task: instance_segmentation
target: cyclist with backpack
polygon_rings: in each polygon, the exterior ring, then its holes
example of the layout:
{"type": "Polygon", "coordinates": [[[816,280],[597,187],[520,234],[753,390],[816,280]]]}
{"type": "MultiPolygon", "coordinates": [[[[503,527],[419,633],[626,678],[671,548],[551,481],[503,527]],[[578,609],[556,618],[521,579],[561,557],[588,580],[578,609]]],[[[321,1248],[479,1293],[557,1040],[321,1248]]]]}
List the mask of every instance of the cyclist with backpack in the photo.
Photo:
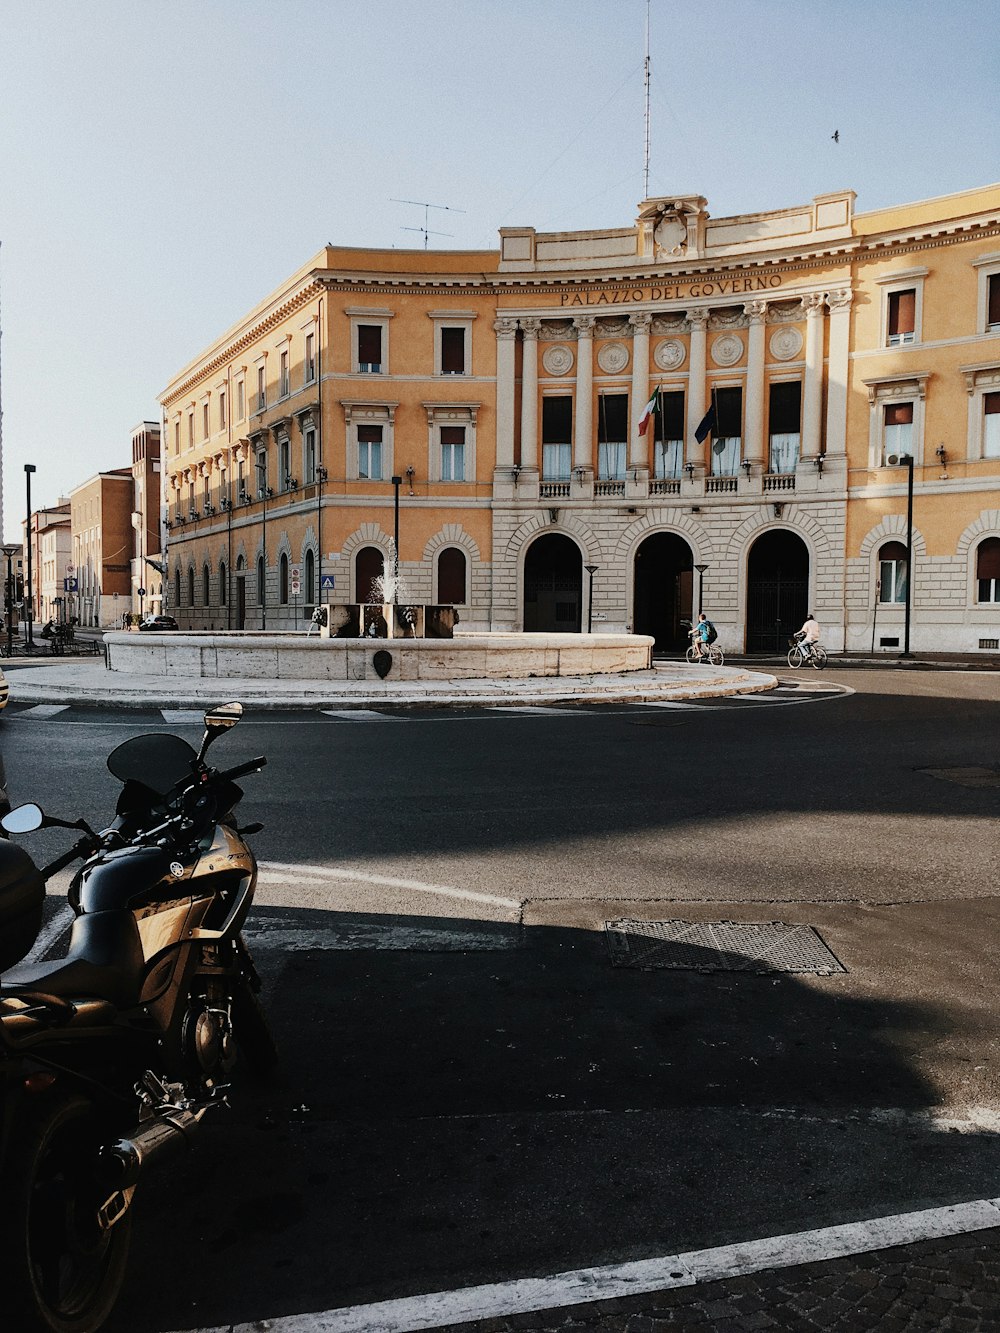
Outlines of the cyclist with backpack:
{"type": "Polygon", "coordinates": [[[717,632],[714,626],[704,613],[700,611],[697,623],[690,632],[696,657],[703,661],[708,660],[707,647],[717,639],[717,632]]]}

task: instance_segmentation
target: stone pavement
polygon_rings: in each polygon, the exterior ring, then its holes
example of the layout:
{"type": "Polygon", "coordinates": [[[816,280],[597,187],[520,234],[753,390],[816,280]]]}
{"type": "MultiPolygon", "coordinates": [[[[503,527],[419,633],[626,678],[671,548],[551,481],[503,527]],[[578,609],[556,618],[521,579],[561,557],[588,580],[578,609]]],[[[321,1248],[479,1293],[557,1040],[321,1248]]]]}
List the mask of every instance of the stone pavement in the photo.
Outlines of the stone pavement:
{"type": "Polygon", "coordinates": [[[870,1253],[622,1299],[463,1324],[464,1333],[511,1333],[515,1330],[564,1330],[569,1333],[654,1333],[658,1329],[709,1330],[713,1333],[750,1333],[757,1330],[797,1333],[818,1330],[830,1333],[943,1333],[948,1330],[991,1333],[1000,1328],[1000,1231],[988,1231],[929,1241],[870,1253]]]}
{"type": "Polygon", "coordinates": [[[698,667],[679,662],[658,663],[650,670],[617,674],[500,680],[464,679],[449,681],[332,681],[262,678],[157,676],[109,671],[101,659],[67,659],[51,665],[46,661],[4,661],[3,668],[10,684],[10,700],[14,703],[92,705],[131,708],[203,706],[234,698],[258,709],[306,709],[408,706],[522,707],[574,703],[653,703],[768,691],[778,684],[774,675],[744,667],[698,667]]]}

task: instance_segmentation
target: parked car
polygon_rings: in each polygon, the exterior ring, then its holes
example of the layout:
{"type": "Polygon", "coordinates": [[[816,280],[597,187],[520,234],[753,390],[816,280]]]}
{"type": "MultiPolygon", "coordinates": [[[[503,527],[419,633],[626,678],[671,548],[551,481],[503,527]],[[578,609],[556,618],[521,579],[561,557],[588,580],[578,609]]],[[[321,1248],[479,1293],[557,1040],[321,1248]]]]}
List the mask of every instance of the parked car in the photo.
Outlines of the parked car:
{"type": "Polygon", "coordinates": [[[160,631],[179,630],[179,625],[175,618],[169,615],[161,614],[146,617],[139,625],[140,631],[160,631]]]}

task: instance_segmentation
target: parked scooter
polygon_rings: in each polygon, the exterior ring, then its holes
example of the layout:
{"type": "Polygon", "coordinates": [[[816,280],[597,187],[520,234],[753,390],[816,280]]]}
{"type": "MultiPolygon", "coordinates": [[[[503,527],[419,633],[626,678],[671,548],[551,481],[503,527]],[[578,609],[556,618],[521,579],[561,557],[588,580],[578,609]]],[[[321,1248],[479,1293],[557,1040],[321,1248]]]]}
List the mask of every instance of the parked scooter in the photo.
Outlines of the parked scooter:
{"type": "Polygon", "coordinates": [[[234,780],[264,767],[263,756],[221,772],[206,765],[207,747],[241,718],[242,706],[236,702],[208,711],[199,752],[178,736],[140,735],[118,746],[108,758],[108,769],[124,784],[113,825],[98,834],[82,820],[60,821],[33,805],[18,806],[0,821],[10,833],[59,826],[82,834],[69,851],[40,871],[22,848],[0,838],[0,1154],[0,1328],[6,1333],[93,1333],[107,1320],[122,1285],[130,1236],[132,1195],[148,1167],[184,1146],[209,1112],[226,1105],[227,1083],[239,1051],[256,1073],[270,1073],[278,1058],[258,997],[260,982],[241,933],[255,893],[257,865],[245,838],[262,825],[237,826],[234,810],[243,794],[234,780]],[[72,880],[68,898],[76,915],[66,958],[13,967],[28,953],[41,925],[45,881],[79,857],[85,861],[72,880]]]}

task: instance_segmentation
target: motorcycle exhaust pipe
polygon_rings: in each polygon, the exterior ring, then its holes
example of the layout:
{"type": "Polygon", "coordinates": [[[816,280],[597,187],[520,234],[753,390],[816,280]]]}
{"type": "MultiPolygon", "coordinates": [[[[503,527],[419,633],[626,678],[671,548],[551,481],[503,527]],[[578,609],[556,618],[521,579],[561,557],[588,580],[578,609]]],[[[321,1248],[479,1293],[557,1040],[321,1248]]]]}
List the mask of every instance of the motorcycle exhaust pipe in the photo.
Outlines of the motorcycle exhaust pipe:
{"type": "Polygon", "coordinates": [[[146,1125],[130,1138],[121,1139],[101,1151],[99,1168],[102,1176],[109,1186],[118,1190],[124,1190],[136,1185],[142,1172],[151,1164],[171,1155],[182,1147],[189,1147],[190,1135],[198,1128],[206,1108],[193,1111],[178,1108],[146,1125]]]}

